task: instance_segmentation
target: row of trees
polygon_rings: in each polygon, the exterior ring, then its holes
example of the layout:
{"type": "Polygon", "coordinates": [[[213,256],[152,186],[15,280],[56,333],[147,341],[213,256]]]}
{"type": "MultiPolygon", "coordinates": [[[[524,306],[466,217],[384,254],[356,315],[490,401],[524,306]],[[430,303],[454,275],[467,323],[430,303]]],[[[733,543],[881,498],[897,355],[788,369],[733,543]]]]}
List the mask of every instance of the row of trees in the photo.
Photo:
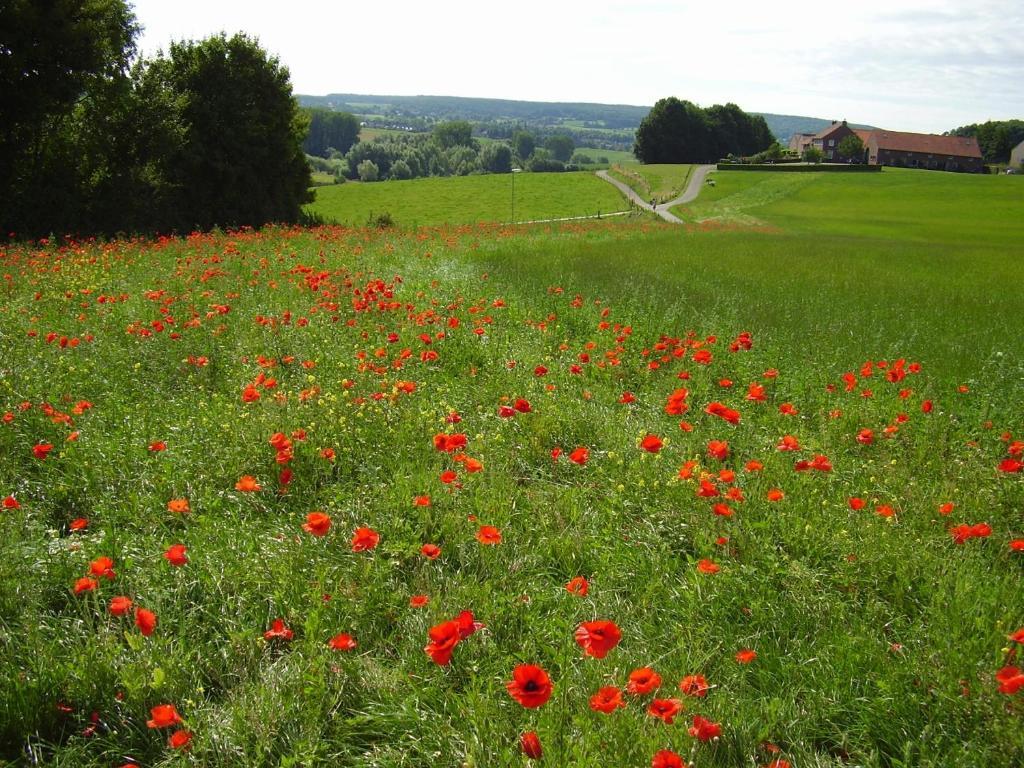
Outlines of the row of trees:
{"type": "Polygon", "coordinates": [[[420,133],[392,135],[354,144],[344,156],[346,177],[366,181],[415,178],[429,176],[461,176],[479,173],[509,173],[515,164],[529,171],[558,172],[574,167],[566,164],[574,157],[575,144],[569,136],[557,134],[548,137],[542,146],[537,146],[537,137],[526,131],[516,131],[509,142],[498,141],[482,142],[473,137],[472,125],[466,121],[451,121],[437,125],[430,134],[420,133]]]}
{"type": "Polygon", "coordinates": [[[965,137],[972,136],[976,137],[985,162],[990,163],[1005,163],[1009,161],[1012,149],[1024,140],[1024,120],[1011,119],[1003,121],[988,121],[984,123],[963,126],[950,131],[949,135],[965,137]]]}
{"type": "Polygon", "coordinates": [[[169,51],[147,60],[135,59],[136,20],[125,0],[13,0],[0,6],[0,94],[0,225],[5,233],[32,236],[60,233],[164,232],[296,221],[308,196],[311,175],[301,145],[308,123],[293,98],[288,70],[245,35],[171,44],[169,51]]]}
{"type": "Polygon", "coordinates": [[[658,101],[641,123],[637,131],[633,153],[642,163],[685,163],[710,162],[728,155],[748,156],[766,150],[775,140],[762,116],[745,113],[736,104],[717,105],[704,109],[691,102],[670,97],[658,101]]]}
{"type": "Polygon", "coordinates": [[[359,140],[360,123],[357,117],[351,113],[334,111],[322,108],[303,109],[309,121],[309,128],[302,145],[306,154],[321,157],[329,157],[336,153],[343,155],[359,140]]]}

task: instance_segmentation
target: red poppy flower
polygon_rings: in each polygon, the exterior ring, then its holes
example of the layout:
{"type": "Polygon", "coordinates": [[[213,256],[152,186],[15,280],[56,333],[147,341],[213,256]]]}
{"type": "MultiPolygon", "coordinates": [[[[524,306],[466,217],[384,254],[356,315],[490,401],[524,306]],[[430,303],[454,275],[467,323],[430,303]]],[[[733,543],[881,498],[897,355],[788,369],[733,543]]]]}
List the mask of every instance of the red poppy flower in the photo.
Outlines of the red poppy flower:
{"type": "Polygon", "coordinates": [[[683,706],[681,701],[673,698],[665,699],[659,699],[655,698],[651,702],[647,709],[647,713],[652,716],[660,719],[667,724],[672,724],[675,717],[682,711],[683,706]]]}
{"type": "Polygon", "coordinates": [[[19,509],[20,505],[13,495],[9,495],[2,500],[2,507],[5,509],[19,509]]]}
{"type": "Polygon", "coordinates": [[[753,472],[762,471],[764,467],[763,463],[757,460],[749,460],[745,465],[745,469],[749,472],[753,472]]]}
{"type": "Polygon", "coordinates": [[[660,750],[652,756],[651,768],[687,768],[687,766],[678,754],[670,750],[660,750]]]}
{"type": "Polygon", "coordinates": [[[798,440],[795,436],[787,434],[783,436],[781,440],[777,446],[777,450],[784,452],[787,451],[795,451],[800,450],[800,445],[798,440]]]}
{"type": "Polygon", "coordinates": [[[112,580],[116,575],[113,569],[114,562],[110,557],[102,556],[91,561],[89,570],[91,575],[97,577],[105,577],[112,580]]]}
{"type": "Polygon", "coordinates": [[[998,466],[999,471],[1006,473],[1018,473],[1024,470],[1024,462],[1010,458],[1006,458],[998,466]]]}
{"type": "Polygon", "coordinates": [[[32,450],[34,458],[41,460],[45,460],[50,452],[52,451],[54,446],[52,444],[42,443],[34,446],[32,450]]]}
{"type": "Polygon", "coordinates": [[[848,505],[851,510],[858,511],[862,509],[866,506],[866,501],[859,497],[851,497],[848,501],[848,505]]]}
{"type": "Polygon", "coordinates": [[[72,520],[69,526],[70,532],[79,531],[85,529],[88,525],[89,521],[85,518],[77,518],[72,520]]]}
{"type": "Polygon", "coordinates": [[[780,489],[776,488],[772,488],[767,492],[766,497],[769,502],[777,502],[783,500],[785,496],[784,492],[780,489]]]}
{"type": "Polygon", "coordinates": [[[179,498],[170,500],[167,505],[168,510],[173,513],[179,514],[190,513],[190,508],[188,498],[179,498]]]}
{"type": "Polygon", "coordinates": [[[553,689],[549,676],[541,667],[531,664],[520,664],[513,670],[513,680],[507,683],[506,687],[511,697],[526,708],[537,708],[549,700],[553,689]]]}
{"type": "Polygon", "coordinates": [[[566,585],[566,590],[570,593],[581,597],[586,596],[589,590],[589,584],[585,577],[581,576],[578,576],[571,579],[566,585]]]}
{"type": "Polygon", "coordinates": [[[294,632],[285,625],[283,619],[278,618],[273,620],[271,624],[271,628],[264,632],[264,638],[268,641],[276,640],[289,641],[293,638],[294,632]]]}
{"type": "Polygon", "coordinates": [[[516,415],[516,411],[513,407],[506,405],[500,405],[498,412],[499,417],[504,418],[510,418],[516,415]]]}
{"type": "Polygon", "coordinates": [[[430,543],[426,543],[422,545],[420,552],[423,556],[431,560],[436,560],[441,554],[441,549],[437,545],[430,543]]]}
{"type": "Polygon", "coordinates": [[[1014,694],[1024,688],[1024,671],[1017,667],[1013,666],[1006,666],[999,670],[995,675],[995,679],[999,683],[998,692],[1006,694],[1014,694]]]}
{"type": "Polygon", "coordinates": [[[1013,633],[1007,637],[1013,642],[1021,644],[1024,644],[1024,627],[1020,628],[1013,633]]]}
{"type": "Polygon", "coordinates": [[[414,608],[418,608],[426,606],[429,602],[429,597],[426,595],[414,595],[410,597],[409,602],[410,606],[414,608]]]}
{"type": "Polygon", "coordinates": [[[500,543],[502,539],[501,534],[499,529],[493,526],[483,525],[477,530],[476,537],[479,543],[483,545],[496,545],[500,543]]]}
{"type": "Polygon", "coordinates": [[[192,733],[182,730],[178,730],[171,735],[168,740],[168,746],[174,749],[183,749],[188,747],[192,739],[192,733]]]}
{"type": "Polygon", "coordinates": [[[532,412],[532,408],[530,403],[526,399],[522,398],[519,398],[515,400],[513,407],[516,411],[522,413],[528,413],[532,412]]]}
{"type": "Polygon", "coordinates": [[[524,755],[530,759],[537,760],[542,757],[542,747],[538,735],[533,731],[528,731],[520,735],[520,748],[524,755]]]}
{"type": "Polygon", "coordinates": [[[261,487],[253,476],[249,475],[244,475],[235,483],[235,489],[241,492],[255,492],[261,490],[261,487]]]}
{"type": "Polygon", "coordinates": [[[175,725],[183,721],[174,704],[163,704],[155,706],[151,710],[151,719],[147,720],[147,726],[152,729],[167,728],[175,725]]]}
{"type": "Polygon", "coordinates": [[[741,421],[741,416],[739,412],[729,408],[719,402],[712,402],[706,407],[705,412],[711,415],[715,415],[732,424],[737,424],[741,421]]]}
{"type": "Polygon", "coordinates": [[[320,537],[325,536],[329,531],[331,524],[331,519],[329,515],[319,511],[315,511],[307,514],[306,522],[302,526],[303,530],[315,536],[320,537]]]}
{"type": "Polygon", "coordinates": [[[135,617],[135,622],[136,626],[144,636],[148,637],[152,635],[156,627],[158,622],[156,614],[149,610],[141,608],[136,608],[135,617]]]}
{"type": "Polygon", "coordinates": [[[431,498],[427,495],[419,495],[414,498],[414,506],[421,507],[427,507],[431,506],[431,498]]]}
{"type": "Polygon", "coordinates": [[[125,596],[116,596],[111,599],[109,605],[109,612],[115,616],[124,616],[131,608],[133,600],[125,596]]]}
{"type": "Polygon", "coordinates": [[[687,695],[697,697],[705,697],[710,688],[706,679],[701,675],[688,675],[680,682],[679,687],[680,691],[687,695]]]}
{"type": "Polygon", "coordinates": [[[736,661],[742,664],[748,664],[757,658],[757,653],[751,649],[742,649],[736,653],[735,657],[736,661]]]}
{"type": "Polygon", "coordinates": [[[705,558],[699,561],[697,567],[698,571],[705,574],[717,574],[721,569],[721,567],[709,559],[705,558]]]}
{"type": "Polygon", "coordinates": [[[621,640],[621,632],[614,622],[607,620],[598,620],[582,623],[575,632],[575,640],[583,649],[585,654],[600,659],[604,658],[610,650],[614,648],[621,640]]]}
{"type": "Polygon", "coordinates": [[[442,483],[447,484],[453,483],[458,477],[457,473],[451,470],[444,470],[440,475],[440,479],[442,483]]]}
{"type": "Polygon", "coordinates": [[[871,445],[874,441],[874,431],[868,428],[863,428],[858,433],[856,437],[856,441],[864,445],[871,445]]]}
{"type": "Polygon", "coordinates": [[[940,505],[938,509],[939,513],[943,515],[950,515],[955,508],[955,504],[951,502],[947,502],[940,505]]]}
{"type": "Polygon", "coordinates": [[[601,687],[589,700],[589,706],[594,711],[609,714],[618,708],[625,707],[626,705],[622,697],[622,692],[619,688],[612,686],[601,687]]]}
{"type": "Polygon", "coordinates": [[[365,527],[356,528],[356,530],[351,541],[351,548],[353,552],[359,552],[371,550],[378,545],[380,537],[378,533],[372,529],[365,527]]]}
{"type": "Polygon", "coordinates": [[[700,741],[705,742],[717,738],[721,736],[721,729],[720,724],[715,723],[701,716],[698,715],[693,718],[692,726],[688,729],[689,734],[700,741]]]}
{"type": "Polygon", "coordinates": [[[727,441],[713,440],[708,442],[707,449],[707,453],[709,457],[722,461],[723,461],[728,457],[729,451],[729,446],[727,441]]]}
{"type": "Polygon", "coordinates": [[[769,763],[762,768],[792,768],[791,763],[784,759],[776,759],[769,763]]]}
{"type": "Polygon", "coordinates": [[[449,453],[452,453],[462,449],[467,445],[467,438],[465,434],[460,433],[448,434],[440,433],[434,435],[433,443],[436,450],[449,453]]]}
{"type": "Polygon", "coordinates": [[[663,446],[663,441],[658,436],[651,434],[647,434],[642,440],[640,444],[640,448],[645,451],[651,453],[658,453],[663,446]]]}
{"type": "Polygon", "coordinates": [[[661,685],[662,679],[660,675],[652,669],[646,667],[633,670],[629,676],[629,681],[627,685],[627,692],[634,695],[645,695],[654,691],[661,685]]]}
{"type": "Polygon", "coordinates": [[[428,632],[428,643],[423,649],[436,664],[444,666],[449,663],[454,648],[461,639],[459,623],[453,619],[434,626],[428,632]]]}
{"type": "Polygon", "coordinates": [[[98,581],[95,579],[88,576],[77,579],[73,587],[74,594],[78,595],[90,591],[96,590],[98,586],[98,581]]]}
{"type": "Polygon", "coordinates": [[[1015,539],[1010,542],[1009,546],[1011,551],[1020,552],[1024,552],[1024,539],[1015,539]]]}
{"type": "Polygon", "coordinates": [[[585,447],[578,447],[569,453],[568,457],[570,461],[581,466],[585,465],[589,459],[590,455],[589,449],[585,447]]]}
{"type": "Polygon", "coordinates": [[[163,556],[172,566],[179,567],[188,563],[188,559],[186,555],[187,549],[184,544],[173,544],[164,552],[163,556]]]}
{"type": "Polygon", "coordinates": [[[628,404],[636,401],[636,397],[632,392],[624,391],[620,397],[618,402],[621,404],[628,404]]]}
{"type": "Polygon", "coordinates": [[[339,633],[329,640],[328,645],[332,650],[341,651],[346,651],[353,650],[357,645],[356,641],[348,633],[339,633]]]}

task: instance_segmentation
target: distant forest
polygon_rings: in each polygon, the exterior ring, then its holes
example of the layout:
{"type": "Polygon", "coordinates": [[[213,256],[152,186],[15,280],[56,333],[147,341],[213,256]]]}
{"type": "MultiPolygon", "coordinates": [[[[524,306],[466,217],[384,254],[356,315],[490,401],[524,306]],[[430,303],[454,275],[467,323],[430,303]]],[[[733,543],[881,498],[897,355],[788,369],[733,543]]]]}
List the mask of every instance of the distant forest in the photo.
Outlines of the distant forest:
{"type": "MultiPolygon", "coordinates": [[[[430,131],[439,123],[456,120],[473,122],[475,135],[508,140],[517,129],[527,129],[542,136],[556,132],[571,135],[577,146],[604,149],[632,151],[636,130],[652,108],[645,106],[558,102],[539,102],[443,96],[402,96],[347,94],[332,94],[325,96],[298,95],[300,104],[306,107],[316,107],[355,114],[367,127],[403,129],[416,132],[430,131]]],[[[832,119],[765,113],[749,113],[764,117],[770,131],[781,143],[786,144],[794,133],[815,132],[830,124],[832,119]]]]}

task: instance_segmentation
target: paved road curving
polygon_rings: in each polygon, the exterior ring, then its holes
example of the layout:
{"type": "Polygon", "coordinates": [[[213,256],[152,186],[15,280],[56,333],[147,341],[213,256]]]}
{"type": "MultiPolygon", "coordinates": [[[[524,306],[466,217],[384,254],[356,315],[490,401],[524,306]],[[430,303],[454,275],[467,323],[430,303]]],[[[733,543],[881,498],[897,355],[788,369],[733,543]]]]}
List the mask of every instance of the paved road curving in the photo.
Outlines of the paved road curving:
{"type": "Polygon", "coordinates": [[[642,199],[632,188],[612,177],[605,171],[597,171],[597,176],[612,184],[633,203],[642,209],[654,212],[667,222],[678,224],[684,224],[682,220],[670,212],[671,207],[690,202],[698,196],[708,173],[715,169],[715,165],[699,165],[694,170],[689,179],[686,190],[678,197],[667,202],[653,206],[649,202],[642,199]]]}

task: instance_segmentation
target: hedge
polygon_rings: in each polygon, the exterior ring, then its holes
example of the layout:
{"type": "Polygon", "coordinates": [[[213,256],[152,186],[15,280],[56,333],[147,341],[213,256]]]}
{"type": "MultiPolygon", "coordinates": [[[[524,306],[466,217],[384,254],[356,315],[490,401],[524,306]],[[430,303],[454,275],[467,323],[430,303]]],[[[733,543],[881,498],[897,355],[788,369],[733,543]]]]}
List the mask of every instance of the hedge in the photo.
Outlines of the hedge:
{"type": "Polygon", "coordinates": [[[782,164],[742,164],[720,163],[715,167],[720,171],[729,171],[733,170],[746,171],[802,172],[880,172],[883,166],[877,165],[835,164],[808,164],[804,165],[782,164]]]}

